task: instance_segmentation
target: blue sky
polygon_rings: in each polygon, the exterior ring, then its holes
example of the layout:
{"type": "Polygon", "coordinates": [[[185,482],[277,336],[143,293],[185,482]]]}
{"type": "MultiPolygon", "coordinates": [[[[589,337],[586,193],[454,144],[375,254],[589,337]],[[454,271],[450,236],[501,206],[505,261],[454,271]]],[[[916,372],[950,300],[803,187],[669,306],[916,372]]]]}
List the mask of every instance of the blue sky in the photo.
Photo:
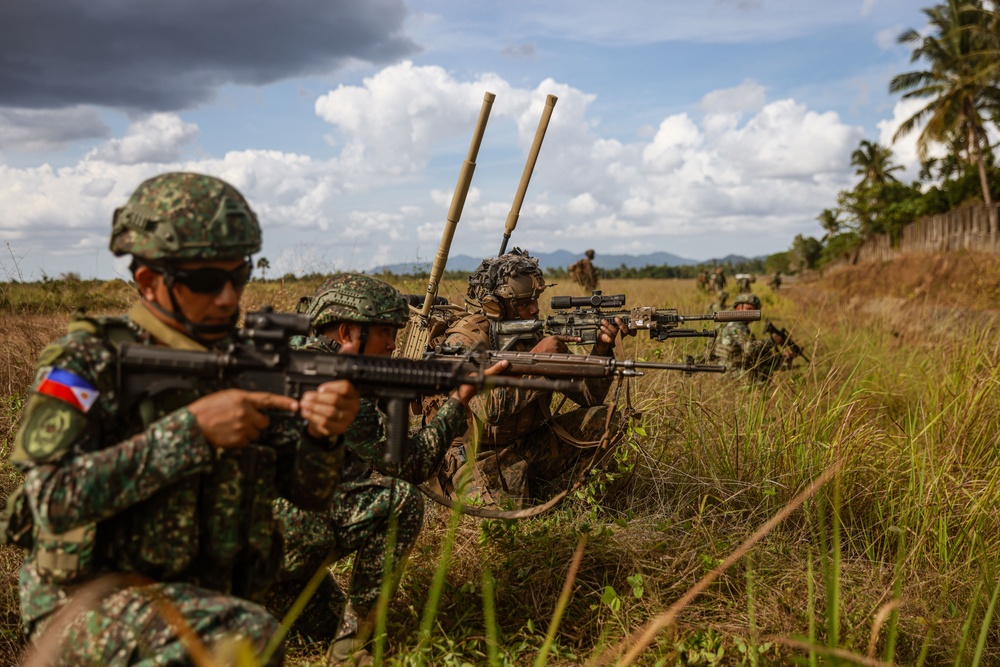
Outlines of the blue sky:
{"type": "MultiPolygon", "coordinates": [[[[729,254],[762,255],[787,248],[795,234],[820,235],[815,216],[856,180],[848,159],[862,138],[888,143],[897,125],[917,109],[886,91],[892,76],[911,69],[909,49],[894,42],[903,29],[925,27],[921,2],[898,0],[666,0],[506,2],[301,0],[297,2],[225,0],[38,0],[0,5],[0,263],[0,281],[72,272],[105,278],[123,275],[125,263],[106,250],[112,212],[144,178],[170,170],[200,171],[226,178],[244,192],[261,218],[271,273],[354,270],[433,257],[485,90],[497,95],[452,253],[486,256],[496,250],[546,94],[559,96],[512,243],[535,251],[571,250],[641,254],[660,250],[699,260],[729,254]]],[[[911,179],[917,174],[912,139],[892,146],[911,179]]]]}

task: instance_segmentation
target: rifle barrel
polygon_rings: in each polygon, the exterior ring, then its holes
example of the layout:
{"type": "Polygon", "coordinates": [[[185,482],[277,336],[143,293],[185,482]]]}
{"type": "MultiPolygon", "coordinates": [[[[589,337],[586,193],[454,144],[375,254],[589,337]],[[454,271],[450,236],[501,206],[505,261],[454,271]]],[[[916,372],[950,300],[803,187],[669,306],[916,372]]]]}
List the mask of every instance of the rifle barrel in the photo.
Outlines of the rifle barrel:
{"type": "Polygon", "coordinates": [[[540,120],[536,132],[511,209],[508,214],[505,224],[505,229],[498,257],[505,253],[509,239],[518,222],[519,214],[534,167],[555,105],[558,98],[553,95],[547,95],[540,120]]]}
{"type": "Polygon", "coordinates": [[[486,91],[484,98],[466,159],[461,169],[450,206],[444,231],[432,267],[424,303],[420,316],[425,319],[429,316],[434,300],[438,293],[439,284],[445,268],[455,232],[461,216],[476,166],[476,160],[483,138],[495,95],[486,91]]]}

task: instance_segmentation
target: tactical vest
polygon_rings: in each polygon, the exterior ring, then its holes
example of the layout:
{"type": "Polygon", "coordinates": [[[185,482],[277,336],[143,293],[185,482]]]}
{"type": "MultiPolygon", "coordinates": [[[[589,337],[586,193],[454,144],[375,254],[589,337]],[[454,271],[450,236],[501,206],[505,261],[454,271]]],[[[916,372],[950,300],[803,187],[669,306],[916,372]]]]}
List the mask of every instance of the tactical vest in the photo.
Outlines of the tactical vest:
{"type": "MultiPolygon", "coordinates": [[[[139,573],[161,581],[180,580],[249,598],[264,590],[276,574],[281,547],[272,518],[272,501],[277,495],[275,476],[277,452],[271,447],[254,444],[235,450],[214,449],[215,458],[211,463],[94,526],[85,526],[57,536],[34,526],[34,555],[40,576],[53,583],[67,584],[106,570],[139,573]]],[[[207,386],[186,390],[169,390],[155,396],[118,397],[100,435],[103,443],[116,444],[145,430],[151,423],[222,387],[207,386]]],[[[134,333],[123,318],[79,318],[70,324],[70,332],[85,331],[109,343],[116,350],[123,344],[137,342],[134,333]]]]}

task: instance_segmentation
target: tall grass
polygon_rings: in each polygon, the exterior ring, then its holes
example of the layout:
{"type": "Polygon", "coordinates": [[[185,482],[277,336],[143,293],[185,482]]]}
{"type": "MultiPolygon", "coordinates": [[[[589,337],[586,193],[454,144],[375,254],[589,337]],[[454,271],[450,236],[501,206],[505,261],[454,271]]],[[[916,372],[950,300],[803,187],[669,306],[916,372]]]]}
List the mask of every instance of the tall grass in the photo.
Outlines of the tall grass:
{"type": "MultiPolygon", "coordinates": [[[[995,623],[1000,547],[1000,468],[996,444],[1000,415],[993,392],[1000,383],[1000,339],[994,314],[950,310],[929,302],[827,291],[818,286],[797,286],[774,295],[761,287],[766,318],[787,327],[814,362],[776,375],[768,385],[747,387],[730,378],[660,373],[635,379],[633,404],[640,411],[612,483],[604,478],[601,492],[583,493],[548,515],[526,522],[478,521],[430,508],[427,523],[387,614],[384,664],[531,664],[545,647],[547,664],[568,664],[592,658],[667,610],[834,461],[843,464],[837,479],[752,549],[752,572],[739,561],[703,589],[673,621],[673,635],[659,635],[637,658],[644,664],[674,664],[678,657],[723,652],[722,664],[740,664],[740,643],[771,647],[759,653],[760,665],[800,660],[811,665],[888,662],[900,664],[998,664],[1000,636],[995,623]],[[590,534],[571,596],[560,607],[560,621],[547,640],[568,563],[581,531],[590,534]]],[[[0,348],[14,367],[0,378],[9,402],[3,444],[8,447],[37,351],[62,325],[53,315],[27,336],[22,326],[4,325],[0,348]]],[[[682,313],[703,312],[710,297],[698,294],[691,281],[607,281],[605,293],[627,292],[629,305],[676,306],[682,313]]],[[[699,340],[657,343],[639,336],[624,343],[629,357],[675,361],[703,349],[699,340]]],[[[315,285],[252,283],[246,294],[248,310],[268,302],[287,310],[315,285]]],[[[306,664],[313,652],[292,650],[289,662],[306,664]]]]}

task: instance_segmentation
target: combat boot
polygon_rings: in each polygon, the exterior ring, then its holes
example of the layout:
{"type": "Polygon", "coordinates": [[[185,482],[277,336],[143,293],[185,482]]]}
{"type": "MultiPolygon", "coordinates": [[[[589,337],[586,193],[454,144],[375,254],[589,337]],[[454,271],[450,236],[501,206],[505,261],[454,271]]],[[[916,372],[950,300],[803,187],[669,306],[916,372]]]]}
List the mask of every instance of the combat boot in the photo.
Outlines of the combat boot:
{"type": "Polygon", "coordinates": [[[374,610],[366,614],[364,618],[360,618],[348,601],[335,637],[328,650],[326,658],[326,667],[368,667],[374,664],[374,659],[365,647],[370,636],[375,626],[375,617],[374,610]]]}

